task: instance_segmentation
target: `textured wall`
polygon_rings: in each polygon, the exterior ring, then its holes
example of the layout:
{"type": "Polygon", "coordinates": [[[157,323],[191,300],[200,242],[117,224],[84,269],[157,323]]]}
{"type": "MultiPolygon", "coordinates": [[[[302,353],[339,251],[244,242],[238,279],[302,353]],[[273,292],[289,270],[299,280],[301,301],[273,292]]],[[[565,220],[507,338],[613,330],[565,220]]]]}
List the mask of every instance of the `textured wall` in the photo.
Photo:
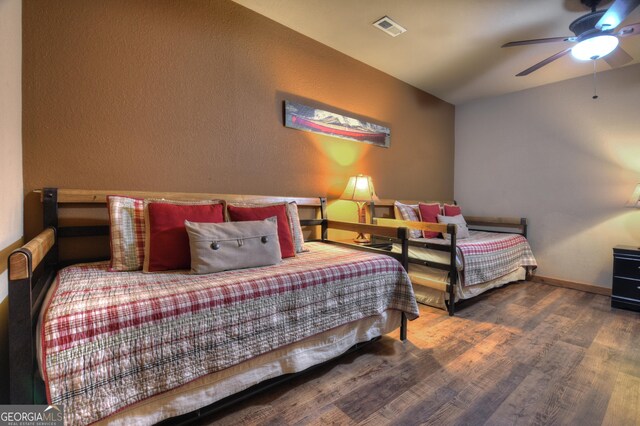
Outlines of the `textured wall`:
{"type": "Polygon", "coordinates": [[[7,332],[8,304],[7,291],[8,275],[6,269],[8,253],[22,242],[23,218],[22,140],[21,117],[22,108],[21,87],[22,27],[21,23],[22,5],[20,1],[12,0],[0,0],[0,39],[2,43],[0,50],[0,178],[2,184],[0,188],[0,378],[0,404],[8,403],[8,367],[8,339],[7,332]]]}
{"type": "MultiPolygon", "coordinates": [[[[230,1],[148,1],[122,0],[100,1],[72,0],[28,1],[24,3],[24,155],[25,192],[44,186],[102,189],[127,189],[310,196],[340,194],[349,176],[360,172],[372,175],[379,194],[386,198],[451,198],[453,193],[454,107],[449,104],[318,43],[230,1]],[[282,127],[282,100],[293,99],[391,126],[392,141],[389,149],[315,135],[282,127]]],[[[37,197],[28,196],[25,227],[28,237],[41,227],[37,197]]]]}
{"type": "Polygon", "coordinates": [[[640,64],[597,74],[599,100],[592,100],[592,76],[584,77],[456,107],[455,197],[469,214],[527,216],[530,221],[530,240],[539,263],[539,275],[611,288],[612,247],[618,244],[640,245],[640,210],[623,208],[640,178],[640,126],[638,102],[640,98],[640,64]]]}

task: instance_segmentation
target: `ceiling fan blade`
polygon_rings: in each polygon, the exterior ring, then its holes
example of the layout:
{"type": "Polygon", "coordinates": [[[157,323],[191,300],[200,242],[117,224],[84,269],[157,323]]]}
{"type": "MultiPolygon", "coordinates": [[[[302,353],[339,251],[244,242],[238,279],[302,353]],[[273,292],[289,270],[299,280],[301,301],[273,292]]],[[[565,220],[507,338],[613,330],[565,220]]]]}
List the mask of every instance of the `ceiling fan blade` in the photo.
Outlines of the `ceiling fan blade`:
{"type": "Polygon", "coordinates": [[[516,76],[525,76],[552,62],[558,59],[567,54],[572,50],[569,48],[560,52],[559,52],[544,60],[517,74],[516,76]]]}
{"type": "Polygon", "coordinates": [[[550,38],[534,39],[529,40],[515,41],[506,43],[500,47],[508,47],[535,44],[555,42],[559,42],[566,41],[572,42],[576,41],[576,37],[554,37],[550,38]]]}
{"type": "Polygon", "coordinates": [[[633,10],[640,5],[640,0],[616,0],[596,24],[596,29],[605,30],[612,30],[622,23],[633,10]]]}
{"type": "Polygon", "coordinates": [[[602,59],[613,68],[616,68],[624,65],[634,60],[623,48],[619,46],[609,54],[603,57],[602,59]]]}
{"type": "Polygon", "coordinates": [[[618,33],[614,34],[619,37],[625,37],[635,35],[639,35],[640,33],[640,23],[636,23],[623,27],[618,33]]]}

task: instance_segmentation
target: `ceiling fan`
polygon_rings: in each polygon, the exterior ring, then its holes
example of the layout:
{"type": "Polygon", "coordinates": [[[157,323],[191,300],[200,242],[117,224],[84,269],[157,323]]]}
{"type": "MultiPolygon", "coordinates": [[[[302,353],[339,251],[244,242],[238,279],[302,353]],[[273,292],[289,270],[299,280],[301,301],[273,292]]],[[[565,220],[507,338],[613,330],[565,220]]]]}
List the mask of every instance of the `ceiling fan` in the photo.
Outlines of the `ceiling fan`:
{"type": "Polygon", "coordinates": [[[517,74],[516,76],[525,76],[571,52],[574,57],[581,60],[594,60],[602,58],[612,67],[618,67],[634,60],[628,53],[618,46],[619,38],[640,34],[640,23],[628,25],[615,32],[615,30],[634,9],[640,5],[640,0],[616,0],[609,9],[597,11],[596,9],[601,0],[580,0],[585,5],[591,8],[591,12],[574,20],[568,27],[576,36],[547,38],[508,42],[501,47],[506,47],[555,42],[568,42],[577,43],[573,46],[557,53],[517,74]]]}

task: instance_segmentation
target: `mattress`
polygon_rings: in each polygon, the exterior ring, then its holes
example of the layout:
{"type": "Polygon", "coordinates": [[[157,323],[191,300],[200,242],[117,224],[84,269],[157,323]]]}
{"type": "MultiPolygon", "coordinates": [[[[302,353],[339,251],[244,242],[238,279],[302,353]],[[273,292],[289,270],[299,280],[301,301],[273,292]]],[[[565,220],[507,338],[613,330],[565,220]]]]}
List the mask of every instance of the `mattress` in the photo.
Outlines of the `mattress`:
{"type": "MultiPolygon", "coordinates": [[[[311,365],[316,356],[302,357],[300,362],[293,360],[297,352],[296,343],[316,337],[322,340],[336,343],[338,354],[356,342],[369,339],[371,334],[390,331],[385,318],[389,312],[404,312],[410,320],[419,313],[407,274],[396,260],[385,255],[357,251],[320,243],[309,243],[309,252],[283,261],[280,265],[196,276],[183,272],[148,274],[137,272],[108,272],[106,263],[80,264],[61,270],[43,310],[40,332],[43,376],[49,402],[65,405],[65,424],[84,424],[97,421],[145,404],[160,395],[167,395],[220,374],[243,388],[251,385],[256,380],[227,378],[223,372],[285,348],[293,348],[288,361],[269,361],[267,367],[259,365],[257,374],[248,373],[248,377],[272,377],[264,369],[278,376],[278,371],[298,371],[311,365]],[[357,328],[365,323],[365,332],[341,331],[354,336],[342,342],[329,332],[350,324],[357,328]]],[[[237,391],[238,386],[230,386],[227,392],[214,385],[213,390],[201,390],[208,405],[213,394],[221,398],[237,391]]],[[[321,349],[330,358],[335,350],[321,349]]]]}
{"type": "Polygon", "coordinates": [[[400,311],[388,310],[377,316],[346,324],[244,362],[227,369],[206,376],[179,388],[145,400],[96,423],[98,425],[116,425],[120,426],[139,425],[151,425],[165,419],[194,411],[262,382],[285,374],[300,372],[310,367],[332,359],[342,354],[354,345],[391,332],[400,326],[401,316],[400,311]]]}
{"type": "MultiPolygon", "coordinates": [[[[463,286],[459,279],[456,284],[455,289],[455,301],[470,299],[491,289],[501,287],[506,284],[526,280],[527,271],[525,267],[520,267],[515,270],[501,277],[486,282],[471,286],[463,286]]],[[[445,292],[414,283],[413,287],[416,299],[419,303],[444,309],[447,308],[445,303],[449,298],[449,294],[445,292]]],[[[409,273],[416,272],[430,276],[434,280],[444,283],[448,283],[447,273],[442,271],[417,265],[409,265],[409,273]]]]}

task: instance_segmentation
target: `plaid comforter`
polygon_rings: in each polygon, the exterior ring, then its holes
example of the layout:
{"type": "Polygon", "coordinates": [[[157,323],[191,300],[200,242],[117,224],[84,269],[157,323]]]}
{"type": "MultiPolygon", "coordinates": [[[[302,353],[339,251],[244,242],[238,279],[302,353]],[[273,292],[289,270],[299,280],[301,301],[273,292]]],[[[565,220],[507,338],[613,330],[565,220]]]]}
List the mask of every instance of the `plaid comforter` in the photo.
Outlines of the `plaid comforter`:
{"type": "Polygon", "coordinates": [[[489,281],[505,275],[515,270],[519,267],[530,267],[534,269],[538,266],[528,242],[522,235],[475,231],[469,239],[460,240],[457,245],[464,265],[462,272],[463,284],[467,286],[489,281]]]}
{"type": "MultiPolygon", "coordinates": [[[[469,286],[483,283],[503,276],[514,271],[520,267],[536,268],[537,264],[529,244],[525,237],[518,234],[514,234],[478,231],[470,231],[470,237],[457,240],[457,256],[462,286],[469,286]]],[[[439,238],[426,239],[422,238],[414,241],[427,242],[442,245],[450,245],[450,241],[439,238]]]]}
{"type": "Polygon", "coordinates": [[[486,282],[503,276],[521,267],[538,267],[527,239],[521,235],[478,231],[471,231],[471,237],[457,241],[458,253],[462,260],[463,268],[461,272],[463,285],[467,286],[486,282]]]}
{"type": "Polygon", "coordinates": [[[52,403],[65,405],[65,424],[87,424],[109,415],[129,405],[275,349],[349,322],[356,321],[391,309],[405,311],[409,319],[415,319],[419,313],[408,277],[398,261],[388,256],[350,250],[320,243],[309,243],[310,252],[285,260],[280,265],[203,275],[190,275],[184,272],[145,274],[138,272],[108,272],[108,263],[80,264],[61,270],[51,297],[44,313],[41,330],[43,367],[48,400],[52,403]]]}

